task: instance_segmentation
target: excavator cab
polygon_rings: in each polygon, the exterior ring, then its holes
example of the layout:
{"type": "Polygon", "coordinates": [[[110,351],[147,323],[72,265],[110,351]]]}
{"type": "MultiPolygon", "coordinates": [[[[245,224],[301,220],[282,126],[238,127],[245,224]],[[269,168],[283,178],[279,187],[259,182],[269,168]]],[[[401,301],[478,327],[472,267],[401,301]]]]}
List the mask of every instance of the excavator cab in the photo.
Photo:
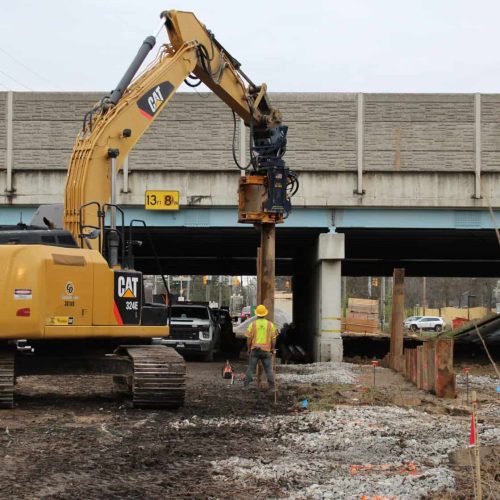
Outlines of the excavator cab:
{"type": "MultiPolygon", "coordinates": [[[[80,208],[80,237],[82,246],[87,239],[98,239],[102,255],[113,272],[114,280],[114,301],[113,310],[119,325],[169,326],[169,320],[168,309],[166,305],[154,303],[145,303],[144,298],[144,282],[142,272],[134,270],[134,247],[142,245],[142,241],[133,239],[133,228],[138,225],[146,227],[145,220],[132,219],[126,229],[124,211],[118,206],[114,204],[106,204],[102,206],[97,202],[90,202],[80,208]],[[83,225],[81,215],[86,208],[95,209],[97,213],[98,226],[83,225]],[[112,225],[106,226],[106,220],[108,214],[112,225]],[[119,214],[119,224],[115,213],[119,214]]],[[[163,277],[163,272],[159,268],[159,272],[163,277]]]]}

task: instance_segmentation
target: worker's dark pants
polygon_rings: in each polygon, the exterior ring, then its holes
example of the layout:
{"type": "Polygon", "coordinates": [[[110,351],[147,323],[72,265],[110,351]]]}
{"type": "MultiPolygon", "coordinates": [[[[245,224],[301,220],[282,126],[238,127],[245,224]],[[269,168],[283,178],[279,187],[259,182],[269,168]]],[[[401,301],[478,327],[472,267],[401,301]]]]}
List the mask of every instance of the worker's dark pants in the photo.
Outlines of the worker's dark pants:
{"type": "Polygon", "coordinates": [[[264,367],[266,374],[269,386],[274,388],[274,381],[272,365],[272,356],[270,352],[264,351],[258,348],[251,350],[249,358],[249,363],[245,378],[244,385],[247,386],[251,383],[255,374],[256,369],[258,361],[260,360],[264,367]]]}

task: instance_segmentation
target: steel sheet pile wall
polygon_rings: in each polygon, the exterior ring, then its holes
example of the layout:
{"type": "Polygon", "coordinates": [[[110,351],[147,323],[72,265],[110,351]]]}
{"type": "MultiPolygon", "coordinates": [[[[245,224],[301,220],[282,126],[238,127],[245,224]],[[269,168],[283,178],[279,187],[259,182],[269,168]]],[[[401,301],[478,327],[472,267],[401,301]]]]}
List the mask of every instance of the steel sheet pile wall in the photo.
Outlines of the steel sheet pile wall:
{"type": "Polygon", "coordinates": [[[403,373],[406,378],[411,381],[419,388],[433,393],[440,397],[452,398],[456,397],[456,376],[453,370],[453,339],[438,338],[440,339],[431,339],[424,341],[423,345],[413,348],[404,349],[404,354],[403,373]]]}

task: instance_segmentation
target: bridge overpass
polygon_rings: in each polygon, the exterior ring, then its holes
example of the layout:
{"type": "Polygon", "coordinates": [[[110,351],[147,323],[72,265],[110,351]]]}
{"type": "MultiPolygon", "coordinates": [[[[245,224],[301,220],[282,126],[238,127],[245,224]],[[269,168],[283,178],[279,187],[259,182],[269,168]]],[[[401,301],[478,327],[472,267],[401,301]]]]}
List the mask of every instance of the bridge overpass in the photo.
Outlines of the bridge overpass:
{"type": "MultiPolygon", "coordinates": [[[[500,207],[500,95],[458,94],[283,94],[270,94],[290,127],[287,164],[299,173],[301,186],[294,200],[294,212],[277,233],[277,273],[293,275],[298,323],[313,335],[316,358],[338,357],[340,324],[335,318],[340,315],[340,273],[351,275],[390,275],[394,266],[406,267],[408,275],[500,276],[500,257],[488,206],[500,207]]],[[[180,93],[153,124],[130,157],[120,176],[119,203],[127,207],[127,217],[145,219],[161,255],[167,273],[254,274],[258,235],[252,228],[237,225],[237,189],[239,173],[232,161],[233,122],[231,112],[211,94],[180,93]],[[175,213],[151,212],[143,210],[145,189],[180,190],[181,210],[175,213]]],[[[26,222],[39,204],[62,202],[66,165],[84,113],[104,94],[100,93],[42,93],[0,92],[0,224],[17,223],[21,211],[26,222]]],[[[238,121],[234,146],[241,163],[245,162],[248,137],[238,121]]],[[[145,243],[136,262],[146,272],[153,271],[150,247],[145,243]]]]}

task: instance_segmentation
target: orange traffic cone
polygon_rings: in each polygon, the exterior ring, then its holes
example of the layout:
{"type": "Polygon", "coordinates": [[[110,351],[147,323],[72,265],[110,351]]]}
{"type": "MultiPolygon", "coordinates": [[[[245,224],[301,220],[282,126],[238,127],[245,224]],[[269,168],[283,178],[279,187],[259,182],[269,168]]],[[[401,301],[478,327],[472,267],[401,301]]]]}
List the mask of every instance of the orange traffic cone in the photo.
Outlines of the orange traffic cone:
{"type": "Polygon", "coordinates": [[[231,379],[233,376],[233,371],[232,367],[229,362],[229,360],[227,360],[225,365],[222,371],[222,377],[225,379],[231,379]]]}

